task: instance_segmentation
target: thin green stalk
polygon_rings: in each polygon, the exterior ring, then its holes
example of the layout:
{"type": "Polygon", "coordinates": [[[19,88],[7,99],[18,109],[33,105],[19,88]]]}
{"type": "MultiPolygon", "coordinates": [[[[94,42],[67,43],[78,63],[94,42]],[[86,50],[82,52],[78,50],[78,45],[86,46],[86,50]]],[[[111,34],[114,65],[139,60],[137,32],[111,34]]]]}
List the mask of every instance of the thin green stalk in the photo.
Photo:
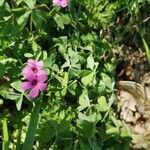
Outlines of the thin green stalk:
{"type": "Polygon", "coordinates": [[[148,62],[150,65],[150,49],[144,37],[141,35],[141,36],[144,46],[147,57],[148,62]]]}
{"type": "Polygon", "coordinates": [[[16,150],[20,150],[21,148],[21,135],[22,129],[20,128],[18,132],[17,140],[16,149],[16,150]]]}
{"type": "Polygon", "coordinates": [[[33,22],[32,16],[33,14],[31,12],[30,19],[30,29],[32,32],[32,25],[33,27],[32,20],[33,22]]]}
{"type": "Polygon", "coordinates": [[[22,150],[32,150],[34,140],[35,132],[38,122],[39,113],[41,106],[41,104],[42,102],[40,98],[35,104],[35,106],[31,115],[31,116],[27,132],[25,142],[24,142],[22,150]]]}
{"type": "Polygon", "coordinates": [[[3,140],[2,149],[5,150],[9,150],[9,137],[8,133],[7,120],[5,117],[2,121],[3,133],[3,140]]]}

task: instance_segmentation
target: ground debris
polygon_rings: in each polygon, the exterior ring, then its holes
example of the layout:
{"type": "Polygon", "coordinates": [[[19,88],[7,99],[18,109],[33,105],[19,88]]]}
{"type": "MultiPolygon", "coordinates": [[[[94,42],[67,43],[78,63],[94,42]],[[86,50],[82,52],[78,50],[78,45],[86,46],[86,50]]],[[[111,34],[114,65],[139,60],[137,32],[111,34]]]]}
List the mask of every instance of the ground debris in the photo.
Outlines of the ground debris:
{"type": "Polygon", "coordinates": [[[119,113],[121,120],[127,124],[132,133],[132,138],[133,138],[131,146],[134,149],[142,149],[149,150],[150,148],[150,68],[148,63],[147,62],[146,58],[145,53],[142,53],[142,51],[128,51],[122,63],[123,64],[119,66],[118,70],[116,86],[117,90],[118,106],[120,107],[120,111],[119,113]]]}

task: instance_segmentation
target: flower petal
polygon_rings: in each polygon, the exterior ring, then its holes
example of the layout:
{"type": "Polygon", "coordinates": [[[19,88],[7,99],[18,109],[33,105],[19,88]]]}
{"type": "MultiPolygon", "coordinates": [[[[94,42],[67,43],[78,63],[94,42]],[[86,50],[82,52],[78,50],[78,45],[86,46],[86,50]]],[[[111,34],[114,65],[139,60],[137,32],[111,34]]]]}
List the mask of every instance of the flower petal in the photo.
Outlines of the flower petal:
{"type": "Polygon", "coordinates": [[[31,98],[34,98],[38,96],[39,95],[39,91],[38,86],[36,86],[32,88],[29,95],[31,98]]]}
{"type": "Polygon", "coordinates": [[[32,84],[31,86],[30,82],[22,82],[21,87],[24,91],[28,90],[32,88],[32,84]]]}
{"type": "Polygon", "coordinates": [[[48,75],[46,74],[42,74],[37,77],[38,82],[43,83],[41,82],[45,82],[48,78],[48,75]]]}
{"type": "Polygon", "coordinates": [[[69,4],[67,4],[67,0],[63,0],[59,3],[61,3],[61,7],[65,7],[69,4]]]}
{"type": "Polygon", "coordinates": [[[38,70],[36,74],[38,76],[43,75],[41,74],[46,74],[47,76],[47,73],[43,70],[38,70]]]}
{"type": "Polygon", "coordinates": [[[43,61],[37,61],[36,64],[37,69],[43,69],[44,66],[43,61]]]}
{"type": "Polygon", "coordinates": [[[24,77],[30,80],[34,80],[32,79],[36,77],[32,77],[35,76],[32,68],[33,67],[27,66],[23,69],[22,73],[24,77]]]}
{"type": "Polygon", "coordinates": [[[28,71],[31,70],[31,67],[27,66],[22,70],[22,74],[25,76],[28,71]]]}
{"type": "Polygon", "coordinates": [[[38,83],[38,85],[37,85],[39,90],[41,91],[45,91],[47,88],[47,84],[45,83],[38,83]]]}
{"type": "Polygon", "coordinates": [[[36,65],[37,61],[35,60],[30,59],[27,61],[27,65],[31,67],[37,66],[36,65]]]}
{"type": "Polygon", "coordinates": [[[26,79],[30,81],[31,83],[32,81],[37,79],[36,76],[36,74],[31,70],[26,71],[26,74],[24,75],[26,79]]]}
{"type": "Polygon", "coordinates": [[[53,4],[59,6],[60,6],[60,0],[53,0],[53,4]]]}

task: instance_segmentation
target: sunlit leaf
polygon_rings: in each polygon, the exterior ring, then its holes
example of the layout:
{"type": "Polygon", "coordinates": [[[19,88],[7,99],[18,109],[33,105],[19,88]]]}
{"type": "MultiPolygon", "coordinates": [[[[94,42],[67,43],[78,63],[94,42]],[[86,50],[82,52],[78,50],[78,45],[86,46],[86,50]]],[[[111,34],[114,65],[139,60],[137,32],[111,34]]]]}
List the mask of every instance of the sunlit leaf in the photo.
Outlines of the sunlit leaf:
{"type": "Polygon", "coordinates": [[[81,79],[82,83],[86,86],[90,84],[93,80],[94,74],[92,71],[91,73],[81,79]]]}
{"type": "Polygon", "coordinates": [[[80,95],[79,99],[79,103],[80,107],[79,105],[78,109],[80,111],[90,106],[90,101],[88,96],[86,92],[82,91],[84,92],[80,95]]]}
{"type": "Polygon", "coordinates": [[[18,111],[22,110],[21,109],[23,98],[23,93],[18,100],[16,102],[16,106],[18,111]]]}
{"type": "Polygon", "coordinates": [[[104,112],[108,110],[109,108],[105,97],[103,96],[102,96],[98,98],[99,110],[99,111],[104,112]]]}
{"type": "Polygon", "coordinates": [[[26,24],[28,20],[29,16],[31,12],[29,9],[28,11],[27,11],[22,15],[18,18],[17,22],[19,26],[21,26],[22,29],[26,24]]]}
{"type": "Polygon", "coordinates": [[[12,83],[11,82],[11,86],[16,90],[19,92],[23,92],[22,88],[21,87],[21,81],[17,81],[12,83]]]}
{"type": "Polygon", "coordinates": [[[92,70],[94,69],[94,60],[92,55],[91,53],[87,59],[87,63],[88,67],[92,70]]]}
{"type": "Polygon", "coordinates": [[[29,7],[30,9],[34,9],[36,2],[36,0],[23,0],[29,7]]]}

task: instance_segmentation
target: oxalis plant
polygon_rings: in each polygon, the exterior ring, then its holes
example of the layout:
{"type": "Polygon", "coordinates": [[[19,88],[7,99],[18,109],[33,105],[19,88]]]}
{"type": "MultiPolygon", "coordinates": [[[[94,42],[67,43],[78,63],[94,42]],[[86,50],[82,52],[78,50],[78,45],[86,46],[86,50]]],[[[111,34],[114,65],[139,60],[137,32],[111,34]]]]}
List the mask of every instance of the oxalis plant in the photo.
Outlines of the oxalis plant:
{"type": "Polygon", "coordinates": [[[113,28],[115,15],[121,10],[127,10],[127,5],[131,3],[127,1],[91,0],[67,0],[13,0],[9,1],[5,0],[1,0],[0,3],[0,124],[0,144],[3,149],[29,150],[34,149],[51,149],[78,150],[123,149],[129,149],[129,144],[131,140],[130,136],[130,132],[122,123],[117,112],[117,102],[114,90],[115,81],[114,77],[115,73],[116,62],[113,51],[119,48],[114,38],[108,33],[107,29],[113,28]]]}
{"type": "MultiPolygon", "coordinates": [[[[22,82],[21,87],[24,91],[30,90],[29,97],[32,98],[36,98],[39,94],[40,91],[45,91],[47,87],[47,84],[44,82],[46,81],[48,77],[47,73],[43,70],[44,65],[42,61],[28,60],[27,66],[23,69],[23,72],[22,72],[26,81],[22,82]]],[[[43,97],[39,97],[39,99],[35,104],[35,106],[31,115],[31,117],[27,132],[25,141],[23,146],[23,150],[30,149],[32,149],[34,138],[35,131],[38,121],[38,117],[40,109],[42,98],[43,97]]]]}

